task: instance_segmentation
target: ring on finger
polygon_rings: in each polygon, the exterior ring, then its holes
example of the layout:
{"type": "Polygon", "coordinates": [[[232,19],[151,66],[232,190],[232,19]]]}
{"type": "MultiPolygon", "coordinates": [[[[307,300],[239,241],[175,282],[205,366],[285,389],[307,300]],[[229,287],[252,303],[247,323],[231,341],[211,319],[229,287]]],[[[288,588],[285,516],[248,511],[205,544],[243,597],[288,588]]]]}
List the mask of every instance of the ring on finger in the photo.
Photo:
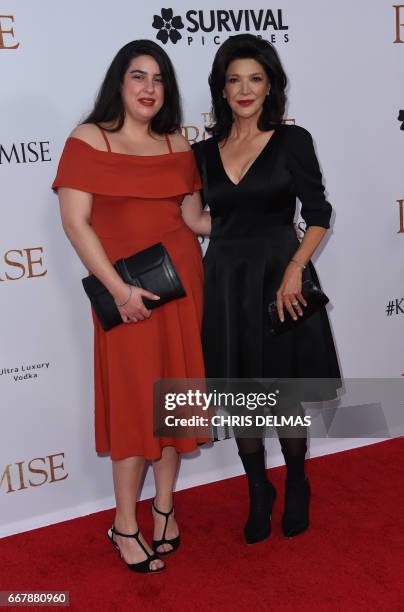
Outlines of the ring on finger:
{"type": "Polygon", "coordinates": [[[298,305],[298,301],[296,300],[297,301],[293,301],[292,304],[294,306],[298,305]]]}

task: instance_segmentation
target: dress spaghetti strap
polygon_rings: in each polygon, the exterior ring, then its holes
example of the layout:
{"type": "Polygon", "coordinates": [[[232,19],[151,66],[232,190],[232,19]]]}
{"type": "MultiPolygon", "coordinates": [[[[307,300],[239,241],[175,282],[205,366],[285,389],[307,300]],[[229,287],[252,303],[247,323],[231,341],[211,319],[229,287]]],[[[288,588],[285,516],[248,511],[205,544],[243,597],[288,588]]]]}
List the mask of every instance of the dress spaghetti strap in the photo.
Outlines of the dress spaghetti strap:
{"type": "Polygon", "coordinates": [[[110,144],[105,132],[99,125],[97,125],[102,135],[107,147],[108,152],[112,152],[110,144]]]}
{"type": "Polygon", "coordinates": [[[165,136],[167,144],[169,151],[170,154],[174,153],[173,152],[170,140],[167,134],[165,136]]]}

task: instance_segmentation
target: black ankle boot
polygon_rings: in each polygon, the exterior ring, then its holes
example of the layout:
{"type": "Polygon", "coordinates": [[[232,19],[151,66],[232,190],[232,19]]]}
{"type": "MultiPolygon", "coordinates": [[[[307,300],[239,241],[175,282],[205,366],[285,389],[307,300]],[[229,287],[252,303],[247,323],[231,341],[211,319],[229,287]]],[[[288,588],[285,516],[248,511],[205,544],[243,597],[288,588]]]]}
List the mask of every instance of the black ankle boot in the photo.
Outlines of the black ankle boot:
{"type": "Polygon", "coordinates": [[[307,529],[309,525],[309,512],[310,488],[308,478],[298,480],[286,480],[285,487],[285,509],[282,518],[282,528],[283,532],[286,537],[293,537],[301,533],[307,529]]]}
{"type": "Polygon", "coordinates": [[[248,479],[250,504],[249,514],[247,522],[244,528],[244,533],[247,543],[251,544],[256,543],[268,537],[271,532],[271,518],[272,508],[276,495],[276,491],[271,482],[267,479],[265,467],[264,449],[254,453],[238,453],[241,459],[248,479]]]}

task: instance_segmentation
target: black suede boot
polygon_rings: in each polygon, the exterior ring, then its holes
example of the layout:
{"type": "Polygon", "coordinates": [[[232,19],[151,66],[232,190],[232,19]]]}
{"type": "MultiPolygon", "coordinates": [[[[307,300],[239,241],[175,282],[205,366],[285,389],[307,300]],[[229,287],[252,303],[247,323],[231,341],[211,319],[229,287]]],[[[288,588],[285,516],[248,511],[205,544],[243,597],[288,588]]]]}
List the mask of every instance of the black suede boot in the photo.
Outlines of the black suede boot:
{"type": "Polygon", "coordinates": [[[293,537],[301,533],[307,529],[309,525],[309,513],[310,487],[308,479],[305,478],[301,480],[286,480],[285,485],[285,509],[282,518],[282,528],[283,532],[286,537],[293,537]]]}
{"type": "Polygon", "coordinates": [[[268,537],[271,532],[271,516],[272,508],[276,495],[276,491],[273,485],[268,479],[266,474],[264,448],[258,451],[251,453],[239,453],[248,479],[250,503],[249,515],[244,530],[246,541],[250,544],[256,543],[268,537]]]}
{"type": "Polygon", "coordinates": [[[298,438],[281,438],[280,440],[286,466],[285,499],[285,505],[281,523],[283,532],[286,537],[293,537],[301,533],[307,529],[309,525],[309,513],[310,491],[309,482],[305,475],[305,455],[307,450],[306,437],[298,438]]]}

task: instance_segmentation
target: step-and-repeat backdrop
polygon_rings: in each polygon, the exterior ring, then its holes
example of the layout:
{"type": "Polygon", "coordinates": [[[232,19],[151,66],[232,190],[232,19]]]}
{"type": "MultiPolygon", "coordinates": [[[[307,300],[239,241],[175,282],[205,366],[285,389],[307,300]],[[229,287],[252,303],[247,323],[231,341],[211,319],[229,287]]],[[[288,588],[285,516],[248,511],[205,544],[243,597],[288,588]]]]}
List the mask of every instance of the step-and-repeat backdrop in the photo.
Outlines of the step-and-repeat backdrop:
{"type": "MultiPolygon", "coordinates": [[[[147,38],[159,42],[172,58],[180,81],[185,113],[183,130],[190,142],[203,138],[211,109],[207,81],[213,56],[221,42],[237,32],[257,33],[276,45],[290,80],[287,120],[306,127],[313,134],[329,196],[335,210],[332,226],[316,258],[317,269],[332,303],[329,312],[345,377],[400,377],[404,371],[403,338],[404,308],[404,170],[404,5],[375,0],[329,2],[286,0],[252,5],[239,0],[196,3],[174,0],[168,8],[155,1],[144,3],[127,0],[89,2],[4,0],[0,6],[0,393],[0,536],[113,506],[110,458],[95,455],[93,438],[92,329],[89,307],[80,282],[84,270],[61,229],[57,197],[49,190],[66,136],[89,110],[107,67],[118,49],[132,39],[147,38]]],[[[224,440],[183,460],[177,489],[227,477],[241,472],[233,440],[224,440]]],[[[311,442],[311,455],[351,447],[364,441],[331,439],[311,442]]],[[[272,440],[269,455],[271,464],[280,463],[278,443],[272,440]]],[[[152,496],[152,482],[148,473],[142,496],[152,496]]]]}

